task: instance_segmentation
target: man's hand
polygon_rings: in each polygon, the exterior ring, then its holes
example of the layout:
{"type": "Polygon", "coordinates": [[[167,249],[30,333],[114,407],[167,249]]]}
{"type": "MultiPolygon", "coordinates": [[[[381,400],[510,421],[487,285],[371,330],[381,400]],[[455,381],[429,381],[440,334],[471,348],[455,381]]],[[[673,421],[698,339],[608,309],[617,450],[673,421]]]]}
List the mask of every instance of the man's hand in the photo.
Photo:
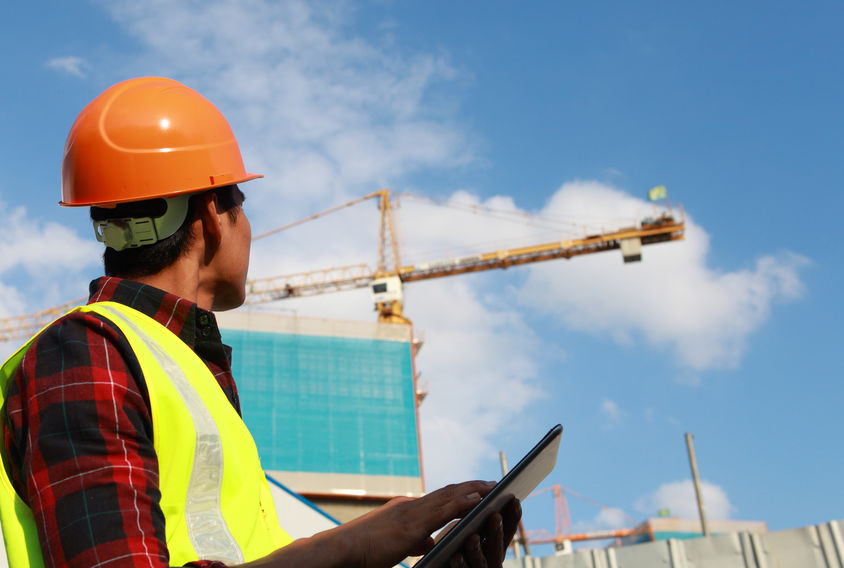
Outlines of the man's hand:
{"type": "Polygon", "coordinates": [[[481,533],[470,536],[464,543],[461,552],[451,558],[449,568],[500,568],[505,558],[507,548],[516,532],[521,514],[521,507],[518,499],[513,499],[501,513],[495,513],[488,518],[481,533]]]}
{"type": "MultiPolygon", "coordinates": [[[[445,487],[419,498],[396,497],[384,505],[354,520],[306,539],[301,539],[248,566],[284,567],[305,566],[325,568],[391,568],[407,557],[423,555],[435,545],[431,535],[451,521],[463,517],[495,486],[494,482],[470,481],[445,487]]],[[[461,551],[451,559],[450,566],[473,568],[500,568],[505,556],[506,548],[514,535],[521,517],[521,507],[515,498],[502,512],[491,515],[480,534],[471,535],[463,544],[461,551]]]]}
{"type": "MultiPolygon", "coordinates": [[[[463,517],[495,486],[494,482],[471,481],[447,486],[418,499],[400,498],[393,499],[383,506],[341,527],[358,533],[366,544],[360,551],[362,555],[351,565],[363,568],[392,567],[408,556],[422,555],[433,547],[434,541],[430,535],[452,520],[463,517]]],[[[452,559],[451,565],[473,568],[496,568],[501,566],[509,543],[516,531],[521,514],[519,502],[514,499],[501,513],[491,515],[480,534],[470,536],[464,543],[461,552],[452,559]]]]}

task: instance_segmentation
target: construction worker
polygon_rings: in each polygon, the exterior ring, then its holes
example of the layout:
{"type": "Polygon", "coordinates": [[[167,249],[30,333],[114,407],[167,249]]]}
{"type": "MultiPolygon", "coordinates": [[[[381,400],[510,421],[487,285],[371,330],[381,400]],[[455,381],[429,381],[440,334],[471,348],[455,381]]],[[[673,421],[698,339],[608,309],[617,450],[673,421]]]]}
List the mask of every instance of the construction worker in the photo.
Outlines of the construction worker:
{"type": "MultiPolygon", "coordinates": [[[[309,538],[293,541],[280,525],[254,443],[242,420],[230,363],[230,349],[222,343],[212,311],[231,309],[244,303],[251,229],[241,205],[245,197],[238,185],[261,176],[247,173],[230,126],[219,110],[199,93],[171,79],[146,77],[124,81],[106,90],[79,114],[68,135],[62,167],[62,206],[90,206],[97,239],[105,244],[105,276],[91,283],[89,303],[56,320],[25,345],[0,368],[3,437],[0,477],[0,518],[10,566],[200,566],[391,567],[407,556],[422,554],[433,545],[431,534],[475,505],[493,484],[477,481],[454,484],[417,499],[398,498],[356,520],[309,538]]],[[[521,514],[516,501],[499,514],[493,515],[480,533],[467,539],[451,566],[500,566],[521,514]]]]}

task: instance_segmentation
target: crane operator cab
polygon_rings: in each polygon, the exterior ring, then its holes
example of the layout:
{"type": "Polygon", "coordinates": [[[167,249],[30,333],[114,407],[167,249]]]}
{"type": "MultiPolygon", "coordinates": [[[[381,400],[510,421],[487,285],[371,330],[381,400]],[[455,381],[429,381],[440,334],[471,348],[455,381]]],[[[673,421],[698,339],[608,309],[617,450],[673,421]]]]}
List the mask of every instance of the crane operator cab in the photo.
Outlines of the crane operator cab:
{"type": "Polygon", "coordinates": [[[401,279],[397,276],[391,276],[383,278],[376,278],[371,285],[372,298],[376,307],[381,304],[391,303],[395,301],[401,302],[403,298],[402,285],[401,279]]]}

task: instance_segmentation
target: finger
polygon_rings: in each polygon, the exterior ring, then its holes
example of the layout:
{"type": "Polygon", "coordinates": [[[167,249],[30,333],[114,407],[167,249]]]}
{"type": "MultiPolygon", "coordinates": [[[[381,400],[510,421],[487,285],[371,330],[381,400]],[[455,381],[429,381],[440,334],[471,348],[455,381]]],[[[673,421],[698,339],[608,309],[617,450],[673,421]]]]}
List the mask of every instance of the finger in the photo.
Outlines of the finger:
{"type": "Polygon", "coordinates": [[[488,564],[482,548],[482,544],[481,537],[476,534],[469,537],[465,542],[463,548],[463,557],[470,568],[487,568],[488,564]]]}
{"type": "Polygon", "coordinates": [[[505,549],[508,542],[504,540],[503,522],[500,514],[493,514],[487,520],[484,527],[483,552],[489,566],[501,566],[506,554],[505,549]]]}
{"type": "Polygon", "coordinates": [[[466,568],[466,563],[462,555],[463,554],[457,554],[450,559],[449,566],[451,568],[466,568]]]}
{"type": "Polygon", "coordinates": [[[407,551],[409,555],[414,556],[420,556],[425,554],[433,548],[435,544],[435,540],[429,536],[421,542],[418,546],[414,546],[407,551]]]}
{"type": "Polygon", "coordinates": [[[412,507],[417,510],[419,521],[427,527],[429,534],[453,519],[461,517],[474,507],[494,486],[495,482],[471,481],[458,484],[449,485],[418,499],[413,502],[412,507]]]}
{"type": "Polygon", "coordinates": [[[521,506],[519,500],[514,498],[502,511],[503,523],[503,535],[505,546],[511,542],[518,528],[519,521],[521,520],[522,512],[521,506]]]}

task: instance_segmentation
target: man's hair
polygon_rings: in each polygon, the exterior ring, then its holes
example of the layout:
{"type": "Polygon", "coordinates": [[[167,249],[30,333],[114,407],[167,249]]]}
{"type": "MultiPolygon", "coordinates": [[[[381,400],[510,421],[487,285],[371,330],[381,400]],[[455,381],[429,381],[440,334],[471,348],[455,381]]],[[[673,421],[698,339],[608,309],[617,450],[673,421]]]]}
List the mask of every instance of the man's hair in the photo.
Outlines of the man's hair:
{"type": "MultiPolygon", "coordinates": [[[[196,199],[206,192],[200,192],[190,197],[186,218],[177,231],[172,235],[153,244],[118,251],[106,246],[103,257],[105,275],[126,278],[148,276],[159,272],[172,264],[186,252],[193,243],[194,237],[191,231],[191,225],[196,218],[196,199]]],[[[167,204],[163,197],[149,200],[119,204],[113,208],[90,207],[91,220],[96,221],[134,217],[143,217],[158,218],[166,212],[167,204]]],[[[232,222],[236,221],[244,196],[236,184],[207,190],[216,196],[218,212],[227,212],[232,222]]]]}

